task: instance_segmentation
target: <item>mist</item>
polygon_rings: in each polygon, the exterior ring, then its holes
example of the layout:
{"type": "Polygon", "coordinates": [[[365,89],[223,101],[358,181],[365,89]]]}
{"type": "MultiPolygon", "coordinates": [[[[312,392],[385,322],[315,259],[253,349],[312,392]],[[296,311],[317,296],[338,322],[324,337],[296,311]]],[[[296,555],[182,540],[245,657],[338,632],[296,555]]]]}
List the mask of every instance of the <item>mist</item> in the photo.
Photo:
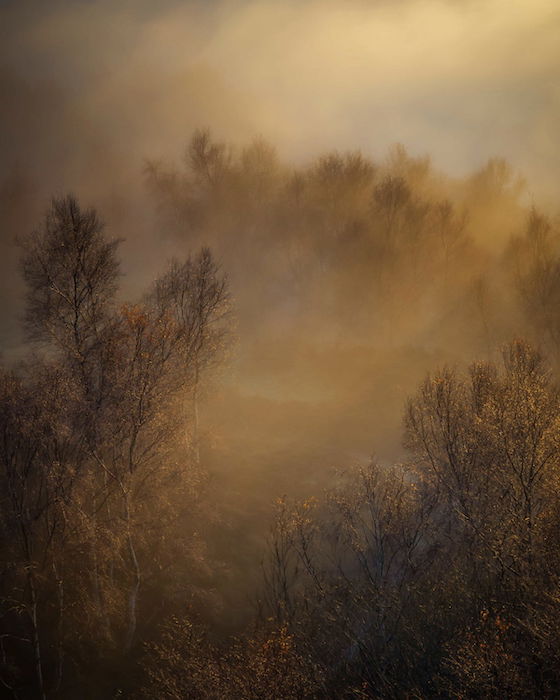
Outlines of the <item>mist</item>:
{"type": "MultiPolygon", "coordinates": [[[[237,652],[260,664],[258,654],[230,645],[230,636],[273,645],[319,623],[296,612],[321,607],[308,590],[340,586],[328,568],[329,537],[308,560],[299,508],[312,509],[321,537],[337,519],[331,504],[363,497],[355,478],[341,497],[341,475],[376,464],[384,493],[400,504],[397,482],[437,483],[425,454],[402,426],[411,395],[443,366],[475,376],[474,362],[489,363],[508,391],[512,362],[499,370],[503,350],[515,338],[539,349],[555,382],[560,364],[559,286],[560,68],[560,9],[554,1],[379,0],[161,2],[93,0],[19,3],[1,2],[0,113],[0,334],[3,362],[34,394],[46,379],[34,379],[32,365],[59,361],[72,415],[90,416],[92,395],[99,391],[95,440],[116,459],[109,435],[114,421],[131,455],[137,447],[121,414],[137,395],[126,393],[124,357],[136,368],[132,330],[145,342],[176,342],[171,369],[161,369],[162,410],[153,412],[154,430],[171,437],[144,472],[104,466],[104,484],[96,491],[97,448],[88,447],[76,472],[84,482],[78,502],[85,513],[104,493],[106,513],[90,516],[92,536],[71,541],[76,550],[108,554],[113,536],[120,560],[101,566],[90,599],[76,584],[72,605],[86,605],[96,664],[89,668],[78,642],[68,687],[62,681],[63,653],[45,663],[47,695],[69,697],[98,667],[104,679],[90,697],[113,697],[113,692],[156,692],[146,679],[136,682],[132,668],[138,662],[151,680],[167,634],[185,637],[184,659],[206,654],[203,674],[228,679],[219,691],[184,690],[182,697],[245,697],[223,668],[238,668],[237,652]],[[61,220],[91,221],[90,206],[98,213],[94,230],[115,243],[115,298],[84,337],[99,333],[98,345],[66,337],[49,315],[54,312],[33,286],[41,276],[32,266],[61,220]],[[270,553],[288,531],[287,551],[300,560],[288,598],[270,603],[274,572],[270,553]],[[178,284],[187,300],[209,278],[216,293],[208,323],[193,341],[186,329],[199,312],[178,305],[178,284]],[[201,624],[215,648],[191,648],[190,625],[201,624]],[[131,532],[155,532],[159,513],[171,535],[139,535],[134,550],[131,532]],[[129,500],[154,478],[152,490],[130,510],[129,500]],[[277,623],[269,639],[266,624],[251,638],[251,625],[277,623]],[[110,524],[121,507],[126,526],[110,524]],[[155,567],[139,576],[141,557],[155,567]],[[182,328],[164,331],[171,315],[182,328]],[[301,563],[312,579],[300,582],[301,563]],[[188,627],[173,628],[178,615],[188,627]],[[116,389],[104,389],[105,374],[116,389]]],[[[328,697],[356,679],[329,681],[322,689],[270,690],[272,697],[328,697]]],[[[78,419],[60,435],[89,433],[78,419]]],[[[39,615],[45,624],[56,616],[50,601],[39,615]]],[[[367,688],[366,697],[392,697],[391,692],[367,688]]],[[[406,502],[416,517],[437,518],[406,502]]],[[[427,527],[419,550],[432,547],[427,527]]],[[[5,415],[18,414],[10,397],[5,415]]],[[[41,697],[24,684],[24,697],[41,697]]],[[[509,350],[524,359],[532,350],[509,350]]],[[[289,662],[296,669],[307,652],[289,662]]]]}
{"type": "MultiPolygon", "coordinates": [[[[18,179],[34,192],[26,197],[25,211],[36,208],[21,230],[27,230],[52,194],[72,190],[103,207],[104,217],[117,227],[123,211],[137,210],[145,158],[175,158],[194,128],[205,125],[225,140],[242,144],[258,134],[271,141],[285,158],[301,162],[334,147],[343,150],[361,149],[367,154],[380,159],[392,143],[401,142],[414,155],[429,154],[436,167],[458,176],[480,167],[491,156],[503,156],[528,180],[527,198],[554,206],[559,167],[556,121],[558,113],[558,9],[553,2],[491,3],[415,2],[381,3],[269,2],[159,3],[93,2],[1,4],[3,34],[1,88],[7,108],[2,111],[2,180],[18,179]],[[134,196],[135,207],[122,202],[134,196]]],[[[140,238],[148,214],[142,209],[132,227],[124,233],[132,250],[131,238],[140,238]]],[[[4,228],[2,240],[9,245],[14,232],[4,228]]]]}
{"type": "Polygon", "coordinates": [[[157,10],[148,3],[83,2],[18,5],[6,2],[2,8],[4,85],[11,107],[4,111],[5,165],[12,167],[13,160],[38,167],[46,161],[62,178],[95,181],[96,162],[118,164],[131,177],[146,156],[171,156],[193,128],[204,124],[227,140],[242,141],[259,134],[275,143],[287,158],[305,159],[337,144],[340,149],[359,148],[379,158],[391,143],[402,142],[415,156],[429,153],[438,167],[457,175],[480,166],[491,155],[506,157],[530,179],[532,187],[543,187],[558,174],[558,151],[554,126],[558,108],[558,9],[552,1],[506,3],[495,0],[489,3],[419,2],[378,3],[354,2],[270,2],[158,3],[157,10]]]}

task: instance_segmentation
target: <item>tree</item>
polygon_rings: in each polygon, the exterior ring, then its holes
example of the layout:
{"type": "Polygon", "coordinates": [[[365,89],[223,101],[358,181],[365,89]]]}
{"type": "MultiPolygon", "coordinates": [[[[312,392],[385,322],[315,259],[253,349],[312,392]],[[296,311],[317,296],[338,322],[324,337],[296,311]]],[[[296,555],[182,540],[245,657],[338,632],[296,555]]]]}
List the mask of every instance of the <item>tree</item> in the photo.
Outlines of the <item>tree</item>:
{"type": "Polygon", "coordinates": [[[201,374],[223,359],[223,354],[229,338],[229,326],[227,319],[229,312],[230,301],[226,278],[221,273],[208,248],[203,248],[198,255],[189,258],[183,263],[173,260],[164,274],[157,280],[147,298],[148,304],[153,306],[159,322],[172,323],[175,345],[187,374],[191,388],[193,415],[193,445],[197,464],[200,460],[199,429],[199,397],[201,374]]]}
{"type": "MultiPolygon", "coordinates": [[[[0,526],[13,543],[0,593],[14,633],[5,639],[27,636],[18,606],[27,612],[36,679],[41,698],[63,687],[63,668],[84,670],[83,659],[89,655],[90,672],[105,654],[122,659],[132,648],[146,616],[142,595],[150,587],[167,586],[178,566],[187,567],[190,546],[185,510],[193,510],[200,473],[197,436],[195,460],[185,439],[185,423],[198,424],[198,395],[210,368],[218,364],[226,342],[227,282],[207,249],[181,263],[174,261],[139,303],[117,306],[115,299],[119,270],[115,241],[107,240],[95,210],[82,210],[74,197],[55,198],[42,228],[22,240],[22,270],[28,287],[26,321],[29,336],[43,351],[14,375],[3,373],[0,397],[0,480],[6,491],[0,526]],[[71,634],[72,625],[84,629],[84,636],[71,634]],[[178,544],[163,544],[174,532],[178,544]],[[81,610],[80,623],[72,619],[81,610]]],[[[6,659],[15,646],[1,638],[6,659]]]]}
{"type": "Polygon", "coordinates": [[[436,558],[431,539],[433,524],[431,516],[436,500],[411,485],[401,466],[386,469],[372,462],[345,475],[339,487],[330,491],[324,500],[308,500],[288,508],[285,501],[280,501],[265,575],[264,616],[271,615],[278,627],[286,626],[311,668],[321,668],[330,694],[341,697],[359,690],[364,696],[398,697],[413,691],[416,665],[426,652],[425,640],[414,637],[424,583],[436,558]]]}
{"type": "Polygon", "coordinates": [[[550,552],[538,545],[534,537],[547,513],[546,507],[560,464],[557,450],[560,443],[559,395],[541,355],[524,342],[517,341],[504,348],[502,373],[492,365],[482,363],[473,365],[468,378],[459,377],[451,369],[427,378],[417,395],[408,404],[406,414],[406,444],[416,457],[418,467],[444,495],[449,517],[454,519],[458,528],[470,532],[477,547],[485,549],[503,574],[527,575],[537,565],[545,566],[550,552]]]}
{"type": "Polygon", "coordinates": [[[323,499],[305,501],[290,509],[281,501],[265,581],[265,611],[292,634],[312,666],[324,669],[327,691],[336,697],[359,690],[363,697],[449,696],[490,697],[504,693],[511,697],[553,697],[557,689],[558,658],[555,652],[560,562],[554,537],[560,515],[557,486],[560,469],[560,394],[540,352],[518,340],[504,347],[502,364],[474,363],[467,374],[447,368],[427,377],[405,407],[405,443],[412,455],[409,462],[389,468],[373,464],[359,469],[323,499]]]}
{"type": "Polygon", "coordinates": [[[533,207],[528,215],[523,235],[513,238],[506,253],[506,262],[512,274],[514,287],[525,320],[541,343],[549,348],[557,359],[560,346],[560,324],[558,320],[557,309],[560,302],[560,277],[559,236],[549,219],[533,207]]]}
{"type": "Polygon", "coordinates": [[[104,239],[103,226],[94,209],[81,210],[75,196],[69,195],[63,198],[53,199],[42,228],[21,240],[23,276],[27,286],[26,325],[31,339],[51,342],[61,351],[72,354],[77,362],[83,363],[87,352],[95,343],[114,301],[120,267],[115,254],[118,241],[104,239]]]}
{"type": "Polygon", "coordinates": [[[217,189],[223,182],[231,167],[231,155],[228,151],[226,144],[218,142],[213,142],[209,129],[196,129],[189,144],[186,155],[187,162],[199,187],[204,188],[210,191],[217,189]]]}
{"type": "Polygon", "coordinates": [[[540,353],[523,341],[515,341],[504,348],[501,368],[486,363],[473,365],[466,377],[448,369],[427,378],[408,404],[405,417],[406,443],[414,456],[415,467],[438,495],[437,521],[443,535],[442,547],[448,562],[448,579],[455,579],[455,606],[464,608],[459,630],[446,641],[447,693],[465,692],[468,697],[489,697],[496,693],[517,697],[554,695],[558,661],[550,656],[550,632],[558,617],[557,597],[559,560],[551,532],[558,526],[559,506],[557,487],[560,464],[560,402],[558,388],[540,353]]]}
{"type": "MultiPolygon", "coordinates": [[[[36,362],[26,370],[25,379],[3,370],[0,379],[0,485],[2,495],[0,511],[0,530],[5,547],[2,568],[3,584],[0,594],[0,614],[10,632],[0,637],[4,657],[25,640],[31,646],[38,695],[43,698],[47,695],[44,669],[49,665],[56,669],[51,675],[50,684],[58,689],[62,680],[64,657],[63,645],[66,623],[65,587],[67,580],[68,553],[65,549],[75,534],[76,523],[73,512],[75,489],[81,477],[84,459],[82,437],[73,433],[72,416],[68,414],[68,403],[72,391],[63,373],[55,366],[36,362]],[[45,655],[45,648],[50,649],[50,654],[45,655]]],[[[25,652],[20,659],[19,672],[25,674],[27,663],[25,652]]],[[[13,683],[23,681],[15,669],[13,683]]],[[[13,685],[9,680],[2,679],[5,685],[13,685]]]]}

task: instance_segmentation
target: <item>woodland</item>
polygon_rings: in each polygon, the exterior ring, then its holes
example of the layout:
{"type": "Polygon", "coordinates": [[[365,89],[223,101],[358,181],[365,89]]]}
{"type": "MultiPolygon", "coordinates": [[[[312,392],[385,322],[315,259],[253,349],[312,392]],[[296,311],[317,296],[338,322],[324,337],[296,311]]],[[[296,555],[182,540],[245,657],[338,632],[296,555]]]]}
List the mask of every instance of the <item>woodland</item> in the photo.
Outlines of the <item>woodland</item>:
{"type": "MultiPolygon", "coordinates": [[[[95,205],[72,194],[55,195],[33,228],[18,237],[24,341],[16,359],[4,360],[0,380],[0,697],[27,699],[296,700],[307,698],[551,698],[560,697],[560,313],[560,231],[557,217],[535,206],[521,177],[498,157],[466,177],[449,176],[397,144],[378,162],[362,152],[330,151],[302,163],[284,161],[273,146],[260,138],[242,146],[219,141],[206,129],[195,130],[175,162],[150,161],[145,164],[143,198],[153,212],[154,239],[171,241],[176,254],[136,296],[127,297],[120,241],[95,205]]],[[[8,182],[0,193],[3,206],[24,194],[8,182]]]]}

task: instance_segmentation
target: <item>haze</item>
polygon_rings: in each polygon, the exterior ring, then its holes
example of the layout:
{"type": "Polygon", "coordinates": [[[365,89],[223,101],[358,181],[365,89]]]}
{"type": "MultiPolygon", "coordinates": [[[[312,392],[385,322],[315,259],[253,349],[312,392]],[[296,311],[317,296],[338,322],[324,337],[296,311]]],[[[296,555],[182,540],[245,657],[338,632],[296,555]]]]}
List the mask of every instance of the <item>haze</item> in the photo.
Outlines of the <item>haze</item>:
{"type": "Polygon", "coordinates": [[[0,680],[22,698],[91,697],[231,698],[424,697],[482,697],[495,680],[505,697],[554,697],[554,685],[531,685],[528,660],[537,641],[523,641],[525,666],[512,667],[514,641],[535,630],[542,667],[555,669],[556,587],[560,570],[548,536],[560,522],[556,496],[560,275],[560,7],[556,1],[289,0],[0,2],[0,135],[0,338],[2,346],[0,485],[6,495],[0,533],[12,542],[0,602],[10,636],[0,680]],[[527,487],[530,444],[545,458],[527,487]],[[388,610],[404,627],[392,632],[388,610]]]}

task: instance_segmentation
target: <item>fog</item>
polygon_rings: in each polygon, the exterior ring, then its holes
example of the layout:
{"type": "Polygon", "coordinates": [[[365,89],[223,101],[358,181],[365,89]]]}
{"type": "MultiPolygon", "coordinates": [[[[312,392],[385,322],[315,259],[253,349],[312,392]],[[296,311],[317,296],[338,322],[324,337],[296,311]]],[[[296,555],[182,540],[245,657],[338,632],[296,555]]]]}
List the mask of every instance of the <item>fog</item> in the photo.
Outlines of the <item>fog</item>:
{"type": "Polygon", "coordinates": [[[379,157],[390,143],[401,142],[415,154],[430,153],[438,167],[459,175],[482,164],[490,155],[506,156],[538,188],[558,175],[558,146],[554,127],[558,111],[558,7],[553,1],[523,2],[359,2],[254,2],[174,3],[110,2],[40,3],[3,3],[3,88],[11,108],[4,111],[5,163],[32,161],[35,168],[47,161],[62,178],[86,180],[105,163],[118,163],[129,179],[147,155],[173,155],[193,127],[205,124],[228,140],[244,140],[259,133],[275,143],[286,157],[303,159],[335,145],[342,149],[360,148],[379,157]]]}
{"type": "MultiPolygon", "coordinates": [[[[361,149],[366,156],[383,159],[392,143],[401,142],[413,156],[429,155],[436,169],[458,178],[482,166],[489,157],[502,155],[527,182],[524,200],[554,208],[560,164],[557,124],[559,110],[557,37],[560,15],[556,2],[484,2],[243,2],[183,3],[101,2],[7,3],[2,4],[3,49],[0,70],[4,105],[0,127],[3,134],[2,169],[6,202],[2,235],[6,293],[17,285],[12,238],[37,225],[51,195],[71,191],[98,207],[114,235],[125,238],[127,283],[136,291],[157,271],[158,265],[178,250],[153,217],[153,204],[146,195],[142,173],[146,158],[179,162],[194,127],[209,127],[218,139],[241,145],[260,135],[272,143],[284,161],[304,164],[325,151],[361,149]]],[[[11,300],[3,306],[3,337],[7,348],[14,345],[17,309],[11,300]]],[[[497,231],[475,230],[491,247],[497,231]]]]}
{"type": "Polygon", "coordinates": [[[208,559],[215,568],[199,586],[214,600],[205,613],[216,629],[237,632],[247,625],[276,499],[285,495],[306,500],[335,484],[340,470],[376,457],[384,465],[407,458],[401,441],[404,404],[426,374],[445,364],[463,368],[475,360],[495,361],[503,344],[522,336],[539,345],[556,371],[560,363],[560,327],[556,319],[560,160],[560,8],[555,0],[466,0],[349,0],[165,2],[95,0],[15,3],[1,2],[0,112],[0,335],[4,361],[11,367],[26,354],[21,324],[24,304],[17,240],[41,226],[52,198],[73,192],[84,207],[95,206],[111,238],[122,239],[119,302],[139,300],[168,262],[209,246],[231,289],[231,340],[220,368],[206,378],[200,404],[200,458],[205,475],[204,498],[214,514],[200,525],[208,559]]]}

